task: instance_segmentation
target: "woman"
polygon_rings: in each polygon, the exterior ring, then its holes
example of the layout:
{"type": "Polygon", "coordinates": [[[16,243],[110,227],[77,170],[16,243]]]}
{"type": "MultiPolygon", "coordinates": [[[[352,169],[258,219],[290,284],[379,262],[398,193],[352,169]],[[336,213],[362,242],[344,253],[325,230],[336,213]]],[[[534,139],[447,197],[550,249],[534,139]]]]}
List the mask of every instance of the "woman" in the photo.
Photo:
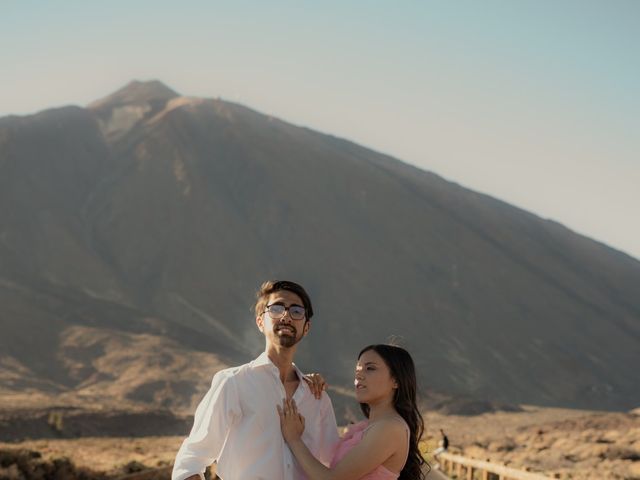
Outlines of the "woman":
{"type": "Polygon", "coordinates": [[[416,404],[416,380],[414,364],[408,352],[400,347],[389,345],[370,345],[359,353],[355,374],[356,397],[367,420],[351,426],[336,448],[330,468],[326,467],[313,456],[300,438],[304,429],[304,418],[297,411],[295,401],[286,401],[278,408],[283,436],[298,463],[311,480],[415,480],[424,478],[421,468],[425,461],[417,447],[425,426],[416,404]]]}

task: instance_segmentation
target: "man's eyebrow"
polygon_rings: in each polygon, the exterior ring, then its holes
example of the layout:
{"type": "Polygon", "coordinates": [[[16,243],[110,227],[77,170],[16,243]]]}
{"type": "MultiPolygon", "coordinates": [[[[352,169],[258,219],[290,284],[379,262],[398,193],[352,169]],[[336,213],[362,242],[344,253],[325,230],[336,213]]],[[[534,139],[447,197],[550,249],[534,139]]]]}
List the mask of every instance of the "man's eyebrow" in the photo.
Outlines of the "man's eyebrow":
{"type": "MultiPolygon", "coordinates": [[[[287,303],[283,300],[277,300],[273,302],[268,305],[280,305],[285,306],[286,304],[287,303]]],[[[301,305],[297,303],[292,303],[290,306],[290,307],[295,306],[303,308],[305,308],[304,305],[301,305]]]]}

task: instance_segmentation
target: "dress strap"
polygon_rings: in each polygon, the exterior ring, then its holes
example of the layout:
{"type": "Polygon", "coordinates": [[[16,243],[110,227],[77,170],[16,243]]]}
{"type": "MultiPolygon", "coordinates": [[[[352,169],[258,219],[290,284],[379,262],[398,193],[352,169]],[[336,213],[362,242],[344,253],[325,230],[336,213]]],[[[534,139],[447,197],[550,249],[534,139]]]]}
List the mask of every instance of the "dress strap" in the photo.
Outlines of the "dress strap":
{"type": "Polygon", "coordinates": [[[405,420],[399,415],[394,417],[392,417],[402,422],[405,428],[407,435],[407,452],[404,463],[402,469],[405,466],[408,459],[409,454],[410,450],[410,430],[409,426],[405,420]]]}
{"type": "MultiPolygon", "coordinates": [[[[393,479],[397,479],[405,465],[408,459],[410,450],[410,430],[409,426],[405,420],[399,415],[395,415],[388,418],[394,419],[402,423],[405,429],[407,436],[407,451],[405,459],[399,472],[395,472],[390,470],[381,464],[378,468],[384,471],[388,472],[389,475],[393,475],[393,479]]],[[[373,424],[369,424],[363,431],[363,435],[372,425],[373,424]]]]}
{"type": "MultiPolygon", "coordinates": [[[[398,415],[395,415],[388,418],[393,419],[400,421],[404,426],[407,434],[407,453],[404,464],[403,463],[403,468],[408,458],[410,449],[410,430],[409,426],[402,416],[398,415]]],[[[363,435],[373,424],[369,423],[362,431],[363,435]]]]}

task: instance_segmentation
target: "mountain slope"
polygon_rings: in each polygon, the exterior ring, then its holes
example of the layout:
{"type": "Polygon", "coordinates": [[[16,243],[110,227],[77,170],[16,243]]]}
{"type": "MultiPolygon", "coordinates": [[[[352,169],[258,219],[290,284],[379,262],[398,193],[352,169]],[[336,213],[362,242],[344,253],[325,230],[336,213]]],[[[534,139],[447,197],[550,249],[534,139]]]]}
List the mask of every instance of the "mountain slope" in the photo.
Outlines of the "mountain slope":
{"type": "MultiPolygon", "coordinates": [[[[254,290],[264,278],[289,278],[307,285],[318,313],[298,360],[304,368],[323,371],[333,383],[348,385],[355,356],[362,346],[398,335],[415,356],[423,387],[507,401],[580,407],[626,409],[638,402],[640,387],[632,367],[640,361],[640,262],[566,228],[353,143],[296,126],[221,100],[182,97],[158,82],[135,82],[84,109],[71,107],[0,120],[0,277],[8,292],[20,289],[22,302],[0,306],[2,336],[39,347],[65,329],[99,320],[99,328],[145,332],[149,327],[139,319],[152,318],[163,325],[163,334],[189,351],[220,353],[223,363],[244,362],[260,351],[262,342],[250,312],[254,290]],[[29,298],[39,298],[54,289],[59,308],[34,311],[29,298]],[[123,317],[103,312],[128,311],[123,317]]],[[[55,359],[64,345],[64,338],[43,349],[52,377],[69,389],[69,367],[55,359]]],[[[28,366],[30,356],[12,351],[13,340],[1,347],[28,366]]]]}

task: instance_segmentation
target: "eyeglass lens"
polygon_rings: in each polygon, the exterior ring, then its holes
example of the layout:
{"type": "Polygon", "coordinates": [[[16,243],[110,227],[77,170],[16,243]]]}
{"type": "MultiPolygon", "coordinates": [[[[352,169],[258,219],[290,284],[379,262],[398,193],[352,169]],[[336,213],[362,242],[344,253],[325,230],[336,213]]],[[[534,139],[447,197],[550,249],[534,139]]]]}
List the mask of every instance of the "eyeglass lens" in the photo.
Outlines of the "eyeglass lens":
{"type": "Polygon", "coordinates": [[[280,319],[280,318],[284,317],[286,311],[288,310],[291,318],[295,320],[299,320],[303,319],[305,315],[305,311],[304,307],[293,305],[289,307],[279,304],[268,305],[266,309],[272,318],[280,319]]]}

